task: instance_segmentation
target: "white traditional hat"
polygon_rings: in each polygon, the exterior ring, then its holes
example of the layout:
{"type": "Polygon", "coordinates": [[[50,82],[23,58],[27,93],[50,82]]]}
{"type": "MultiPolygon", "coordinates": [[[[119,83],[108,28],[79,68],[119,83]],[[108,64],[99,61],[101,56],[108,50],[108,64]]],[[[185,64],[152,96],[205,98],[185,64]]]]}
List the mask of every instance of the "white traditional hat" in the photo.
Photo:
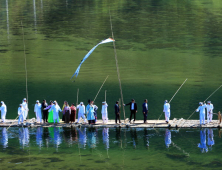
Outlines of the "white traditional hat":
{"type": "Polygon", "coordinates": [[[23,101],[27,99],[25,98],[24,98],[23,101]]]}
{"type": "Polygon", "coordinates": [[[105,101],[101,103],[105,104],[107,102],[105,101]]]}
{"type": "Polygon", "coordinates": [[[83,105],[83,102],[81,102],[79,103],[83,105]]]}
{"type": "Polygon", "coordinates": [[[165,103],[168,103],[168,100],[165,100],[165,103]]]}
{"type": "Polygon", "coordinates": [[[204,103],[200,102],[199,101],[199,105],[202,105],[204,103]]]}
{"type": "Polygon", "coordinates": [[[1,100],[1,104],[4,104],[3,100],[2,102],[1,100]]]}
{"type": "Polygon", "coordinates": [[[207,103],[211,103],[211,101],[207,101],[207,103]]]}
{"type": "Polygon", "coordinates": [[[35,101],[39,103],[39,100],[35,101]]]}
{"type": "Polygon", "coordinates": [[[23,104],[19,104],[20,108],[22,105],[23,104]]]}

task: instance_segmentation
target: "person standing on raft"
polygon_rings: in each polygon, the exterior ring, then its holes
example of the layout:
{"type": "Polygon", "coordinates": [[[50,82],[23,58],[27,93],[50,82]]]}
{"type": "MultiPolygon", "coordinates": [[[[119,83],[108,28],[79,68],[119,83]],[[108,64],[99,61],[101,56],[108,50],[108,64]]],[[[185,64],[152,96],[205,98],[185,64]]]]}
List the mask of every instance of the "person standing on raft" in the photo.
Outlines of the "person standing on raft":
{"type": "Polygon", "coordinates": [[[62,112],[61,108],[60,107],[57,103],[56,101],[53,102],[54,106],[53,104],[52,107],[47,111],[49,112],[53,111],[53,119],[55,125],[56,120],[58,124],[59,122],[59,111],[62,112]]]}
{"type": "Polygon", "coordinates": [[[37,121],[35,122],[39,123],[42,123],[42,119],[41,108],[42,106],[39,102],[39,100],[37,100],[34,108],[34,112],[36,116],[37,121]]]}
{"type": "Polygon", "coordinates": [[[148,106],[148,101],[149,100],[145,99],[143,105],[142,106],[143,110],[144,122],[146,125],[148,123],[147,120],[148,106]]]}
{"type": "Polygon", "coordinates": [[[43,110],[48,107],[48,105],[45,99],[44,99],[42,103],[43,119],[44,123],[48,122],[48,110],[43,110]]]}
{"type": "Polygon", "coordinates": [[[24,110],[24,121],[26,121],[29,109],[28,108],[27,102],[25,97],[23,100],[22,106],[24,110]]]}
{"type": "Polygon", "coordinates": [[[205,113],[206,105],[204,101],[204,105],[202,102],[199,102],[199,106],[196,110],[196,112],[199,112],[200,121],[200,125],[202,125],[202,121],[204,126],[205,124],[205,113]]]}
{"type": "Polygon", "coordinates": [[[86,109],[87,119],[89,124],[95,124],[95,123],[94,108],[97,106],[93,105],[93,101],[91,101],[89,106],[89,104],[88,104],[86,109]]]}
{"type": "Polygon", "coordinates": [[[24,110],[22,104],[20,104],[18,108],[18,116],[19,114],[18,122],[18,126],[19,124],[21,123],[19,122],[24,123],[24,110]]]}
{"type": "Polygon", "coordinates": [[[108,105],[105,100],[103,103],[102,101],[102,111],[101,109],[102,116],[103,124],[106,123],[108,123],[108,113],[107,109],[108,105]]]}
{"type": "Polygon", "coordinates": [[[129,123],[131,123],[132,116],[134,115],[134,121],[133,121],[135,124],[137,110],[137,102],[136,104],[134,99],[133,98],[131,102],[127,104],[123,104],[123,106],[131,105],[130,106],[130,110],[131,112],[130,119],[129,123]]]}
{"type": "Polygon", "coordinates": [[[119,121],[119,123],[121,123],[120,116],[120,110],[119,101],[116,101],[116,103],[114,107],[115,109],[115,122],[117,125],[117,118],[119,121]]]}
{"type": "Polygon", "coordinates": [[[70,108],[71,109],[71,113],[70,118],[71,123],[75,123],[76,115],[76,108],[73,102],[70,108]]]}
{"type": "Polygon", "coordinates": [[[68,102],[66,102],[64,107],[63,110],[63,114],[65,119],[65,123],[68,124],[69,124],[70,120],[71,110],[68,104],[68,102]]]}
{"type": "Polygon", "coordinates": [[[170,115],[170,105],[166,99],[163,107],[163,112],[165,113],[165,117],[166,123],[169,123],[170,115]]]}
{"type": "Polygon", "coordinates": [[[213,112],[214,107],[212,103],[210,102],[212,101],[208,101],[206,106],[207,110],[207,123],[211,123],[212,122],[213,112]]]}
{"type": "Polygon", "coordinates": [[[1,113],[1,117],[3,124],[5,121],[7,110],[7,108],[4,102],[2,101],[1,100],[1,105],[0,109],[1,113]]]}
{"type": "Polygon", "coordinates": [[[78,105],[77,104],[78,114],[78,118],[77,123],[79,123],[81,116],[83,118],[84,122],[85,123],[86,123],[85,112],[85,106],[83,102],[79,102],[81,103],[78,105]]]}

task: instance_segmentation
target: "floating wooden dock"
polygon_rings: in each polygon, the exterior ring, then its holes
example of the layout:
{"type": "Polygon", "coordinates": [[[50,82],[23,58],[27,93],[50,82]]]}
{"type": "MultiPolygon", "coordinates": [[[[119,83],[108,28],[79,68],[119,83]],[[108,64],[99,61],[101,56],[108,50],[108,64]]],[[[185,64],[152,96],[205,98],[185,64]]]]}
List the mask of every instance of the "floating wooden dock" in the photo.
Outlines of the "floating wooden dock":
{"type": "Polygon", "coordinates": [[[201,128],[218,128],[222,127],[222,123],[220,125],[218,120],[213,120],[213,122],[211,123],[200,126],[200,124],[199,120],[192,120],[178,119],[174,118],[172,121],[171,119],[168,125],[165,121],[166,120],[148,120],[148,123],[146,124],[143,123],[143,120],[136,120],[136,122],[131,124],[127,123],[125,123],[122,121],[123,123],[119,124],[115,124],[115,120],[109,120],[107,124],[103,124],[101,119],[96,121],[98,122],[94,125],[90,125],[82,123],[77,124],[75,123],[70,125],[63,122],[58,123],[60,124],[47,123],[43,124],[35,123],[36,120],[37,119],[33,118],[28,120],[27,121],[24,125],[18,125],[18,121],[17,120],[13,120],[7,119],[5,123],[0,123],[0,127],[19,127],[23,126],[30,127],[69,127],[95,127],[105,127],[109,128],[116,127],[138,128],[201,128]]]}

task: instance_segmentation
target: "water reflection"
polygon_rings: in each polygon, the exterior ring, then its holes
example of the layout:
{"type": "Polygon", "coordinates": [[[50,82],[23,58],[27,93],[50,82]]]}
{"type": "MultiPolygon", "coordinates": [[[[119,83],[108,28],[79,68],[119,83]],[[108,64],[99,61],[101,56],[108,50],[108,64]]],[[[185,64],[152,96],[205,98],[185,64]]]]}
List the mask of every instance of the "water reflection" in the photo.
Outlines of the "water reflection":
{"type": "Polygon", "coordinates": [[[208,141],[207,145],[208,145],[210,152],[212,149],[213,144],[214,146],[214,140],[213,129],[208,129],[208,141]]]}
{"type": "Polygon", "coordinates": [[[201,131],[200,129],[200,143],[198,143],[198,147],[199,147],[202,153],[208,152],[208,149],[206,143],[206,129],[202,129],[201,131]]]}
{"type": "MultiPolygon", "coordinates": [[[[200,133],[200,143],[197,145],[200,149],[201,153],[206,153],[212,150],[213,145],[215,145],[213,129],[202,129],[199,131],[188,131],[182,135],[178,133],[174,133],[174,131],[169,129],[160,130],[158,134],[154,130],[143,128],[145,129],[129,128],[131,129],[113,128],[85,128],[70,127],[72,128],[53,127],[45,128],[41,127],[33,128],[21,127],[16,129],[12,129],[8,132],[6,127],[2,128],[0,139],[2,147],[7,149],[10,143],[10,139],[17,138],[19,139],[19,144],[22,148],[29,147],[31,142],[32,143],[37,146],[38,149],[42,151],[44,147],[46,148],[55,147],[57,152],[59,148],[67,147],[67,145],[70,147],[76,147],[80,149],[90,149],[91,151],[96,148],[97,152],[101,147],[108,152],[111,144],[115,149],[115,146],[122,149],[131,148],[138,149],[146,149],[150,149],[150,140],[154,141],[153,142],[152,149],[156,147],[156,149],[162,146],[166,146],[167,149],[171,146],[181,152],[181,151],[187,156],[190,152],[188,148],[184,147],[184,143],[179,141],[183,137],[189,134],[193,134],[193,137],[186,137],[186,141],[199,140],[196,135],[200,133]],[[174,142],[171,140],[172,134],[175,135],[174,142]],[[165,144],[162,142],[157,142],[160,141],[164,138],[165,144]],[[157,148],[157,143],[161,144],[157,148]]],[[[196,147],[196,142],[192,145],[196,147]]]]}
{"type": "Polygon", "coordinates": [[[36,143],[39,147],[41,149],[43,142],[43,137],[42,139],[43,135],[43,128],[41,127],[37,127],[36,132],[36,143]]]}
{"type": "Polygon", "coordinates": [[[8,146],[8,136],[6,127],[5,126],[2,130],[2,137],[1,141],[3,148],[7,148],[8,146]]]}
{"type": "Polygon", "coordinates": [[[171,143],[171,131],[168,129],[166,129],[165,132],[165,144],[168,149],[171,143]]]}
{"type": "Polygon", "coordinates": [[[106,149],[109,149],[109,128],[103,128],[102,134],[103,136],[103,144],[104,144],[106,149]]]}
{"type": "Polygon", "coordinates": [[[29,130],[26,126],[26,128],[22,127],[23,128],[19,128],[19,142],[20,144],[24,149],[25,145],[26,147],[29,146],[29,130]]]}
{"type": "Polygon", "coordinates": [[[87,137],[88,139],[87,140],[88,142],[87,143],[89,148],[95,148],[96,146],[96,132],[95,128],[89,128],[88,130],[87,137]]]}

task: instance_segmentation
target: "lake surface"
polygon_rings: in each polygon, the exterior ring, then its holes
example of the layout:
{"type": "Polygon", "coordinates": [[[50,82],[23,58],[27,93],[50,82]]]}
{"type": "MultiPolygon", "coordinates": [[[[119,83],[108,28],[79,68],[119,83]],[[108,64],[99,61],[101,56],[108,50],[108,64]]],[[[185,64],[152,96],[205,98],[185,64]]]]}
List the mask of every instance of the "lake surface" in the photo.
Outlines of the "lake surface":
{"type": "MultiPolygon", "coordinates": [[[[110,1],[92,0],[24,0],[20,1],[0,0],[0,90],[0,100],[4,100],[8,108],[7,118],[15,118],[17,114],[17,107],[26,95],[24,50],[22,26],[23,24],[26,50],[28,78],[29,110],[30,108],[29,118],[34,117],[34,105],[36,100],[57,100],[61,107],[64,99],[71,103],[76,103],[76,94],[79,87],[79,102],[83,101],[86,105],[88,99],[93,99],[107,75],[110,75],[95,102],[101,109],[101,103],[104,99],[104,93],[107,89],[107,101],[109,105],[109,118],[114,118],[114,111],[113,106],[120,96],[113,46],[112,43],[100,45],[82,65],[79,75],[74,84],[70,79],[81,60],[90,49],[102,40],[112,36],[110,22],[109,9],[111,14],[114,34],[125,103],[129,103],[133,97],[139,105],[137,118],[142,120],[141,105],[146,97],[149,101],[149,111],[148,119],[157,119],[162,111],[164,99],[170,99],[186,78],[189,79],[172,101],[171,106],[172,118],[186,118],[198,107],[198,102],[204,100],[217,88],[221,85],[222,41],[222,0],[195,0],[189,1],[167,0],[114,0],[110,1]]],[[[210,98],[215,107],[214,112],[221,110],[221,102],[222,88],[210,98]]],[[[126,117],[129,117],[129,108],[126,108],[126,117]]],[[[198,119],[197,113],[190,119],[198,119]]],[[[99,120],[102,115],[98,114],[99,120]]]]}
{"type": "Polygon", "coordinates": [[[7,132],[6,128],[0,128],[0,161],[2,169],[60,169],[148,169],[217,169],[221,168],[222,160],[220,151],[222,146],[221,132],[216,129],[181,129],[180,131],[165,129],[158,129],[132,128],[128,129],[124,128],[61,128],[57,127],[41,128],[21,128],[10,128],[7,132]]]}

